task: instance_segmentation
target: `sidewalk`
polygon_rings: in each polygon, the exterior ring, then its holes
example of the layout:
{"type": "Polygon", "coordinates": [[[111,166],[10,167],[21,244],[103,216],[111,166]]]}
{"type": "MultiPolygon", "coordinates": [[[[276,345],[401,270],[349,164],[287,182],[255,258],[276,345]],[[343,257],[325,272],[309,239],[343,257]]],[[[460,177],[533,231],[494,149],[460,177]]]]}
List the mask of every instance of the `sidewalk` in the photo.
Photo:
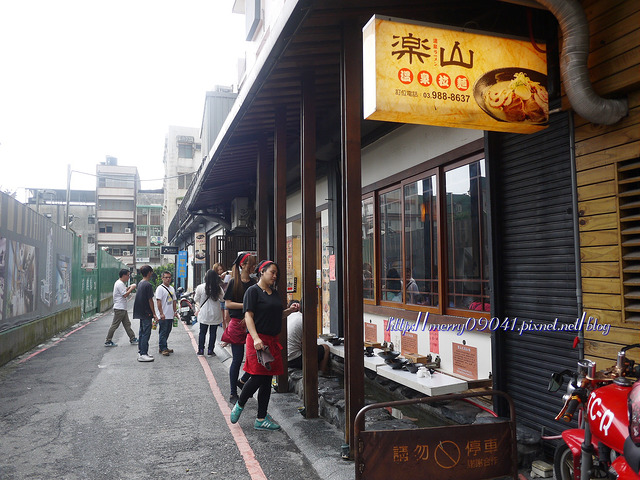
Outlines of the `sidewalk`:
{"type": "MultiPolygon", "coordinates": [[[[289,436],[314,468],[319,477],[325,480],[351,480],[355,478],[355,462],[341,459],[341,447],[344,442],[344,434],[322,418],[306,419],[298,412],[298,407],[303,406],[303,401],[294,393],[272,393],[269,405],[269,412],[281,426],[283,431],[289,436]]],[[[216,357],[224,366],[227,372],[232,361],[229,349],[220,347],[219,340],[215,349],[216,357]]],[[[192,334],[197,338],[199,326],[196,324],[191,327],[192,334]]],[[[217,340],[221,338],[223,328],[218,328],[217,340]]],[[[221,385],[228,385],[227,381],[221,385]]]]}

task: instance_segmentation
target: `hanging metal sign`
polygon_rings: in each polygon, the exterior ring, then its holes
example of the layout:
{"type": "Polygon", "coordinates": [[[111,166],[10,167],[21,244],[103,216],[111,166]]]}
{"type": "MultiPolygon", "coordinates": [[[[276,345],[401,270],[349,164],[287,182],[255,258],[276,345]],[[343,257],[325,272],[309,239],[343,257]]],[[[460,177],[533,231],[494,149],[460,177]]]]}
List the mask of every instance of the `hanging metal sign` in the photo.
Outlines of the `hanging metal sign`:
{"type": "Polygon", "coordinates": [[[546,54],[537,50],[536,45],[544,50],[544,44],[533,45],[529,40],[493,36],[467,30],[457,30],[429,24],[375,15],[363,29],[363,106],[365,119],[509,132],[530,133],[546,128],[549,118],[546,54]]]}

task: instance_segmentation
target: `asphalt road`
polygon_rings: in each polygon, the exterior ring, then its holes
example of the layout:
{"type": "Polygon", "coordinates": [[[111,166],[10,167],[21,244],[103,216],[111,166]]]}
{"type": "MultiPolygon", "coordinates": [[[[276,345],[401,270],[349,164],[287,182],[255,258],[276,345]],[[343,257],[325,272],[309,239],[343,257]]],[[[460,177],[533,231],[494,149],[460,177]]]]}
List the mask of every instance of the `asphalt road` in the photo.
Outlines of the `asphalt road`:
{"type": "MultiPolygon", "coordinates": [[[[154,363],[137,362],[137,346],[130,345],[123,328],[117,329],[114,340],[119,346],[109,348],[102,346],[113,316],[111,310],[79,324],[43,345],[0,368],[0,479],[151,479],[174,478],[213,479],[354,479],[354,464],[340,459],[341,433],[322,420],[305,420],[296,411],[301,402],[294,394],[272,394],[270,413],[284,428],[277,433],[253,430],[257,404],[254,399],[249,401],[237,425],[229,424],[228,375],[223,354],[216,357],[197,357],[193,336],[197,337],[198,326],[186,327],[181,323],[171,334],[168,346],[176,351],[168,358],[158,354],[158,330],[152,332],[150,352],[155,358],[154,363]]],[[[133,328],[137,335],[137,321],[133,321],[133,328]]]]}

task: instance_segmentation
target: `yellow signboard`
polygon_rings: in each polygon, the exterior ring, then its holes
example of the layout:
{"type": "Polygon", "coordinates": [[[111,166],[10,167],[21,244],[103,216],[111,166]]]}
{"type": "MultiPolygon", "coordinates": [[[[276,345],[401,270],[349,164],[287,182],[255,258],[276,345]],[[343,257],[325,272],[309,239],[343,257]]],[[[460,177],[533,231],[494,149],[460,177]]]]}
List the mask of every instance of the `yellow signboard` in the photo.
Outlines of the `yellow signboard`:
{"type": "MultiPolygon", "coordinates": [[[[509,132],[530,133],[547,127],[549,113],[548,104],[546,54],[540,51],[528,40],[491,36],[471,31],[446,29],[439,26],[384,17],[374,16],[363,29],[363,106],[365,119],[509,132]]],[[[536,44],[543,50],[545,45],[536,44]]]]}

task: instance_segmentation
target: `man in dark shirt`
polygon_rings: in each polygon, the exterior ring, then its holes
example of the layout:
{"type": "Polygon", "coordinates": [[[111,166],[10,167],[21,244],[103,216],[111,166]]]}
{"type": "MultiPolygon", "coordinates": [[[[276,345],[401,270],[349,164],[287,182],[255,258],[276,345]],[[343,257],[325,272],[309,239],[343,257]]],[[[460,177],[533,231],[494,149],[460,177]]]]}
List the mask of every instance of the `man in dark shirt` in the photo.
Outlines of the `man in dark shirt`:
{"type": "Polygon", "coordinates": [[[143,276],[143,280],[137,285],[137,292],[134,303],[133,314],[133,319],[139,319],[140,324],[139,335],[139,341],[138,362],[150,362],[154,361],[154,357],[148,354],[149,341],[151,333],[152,321],[157,319],[153,302],[154,300],[154,292],[153,287],[149,281],[153,273],[152,267],[148,265],[143,265],[138,272],[143,276]]]}

